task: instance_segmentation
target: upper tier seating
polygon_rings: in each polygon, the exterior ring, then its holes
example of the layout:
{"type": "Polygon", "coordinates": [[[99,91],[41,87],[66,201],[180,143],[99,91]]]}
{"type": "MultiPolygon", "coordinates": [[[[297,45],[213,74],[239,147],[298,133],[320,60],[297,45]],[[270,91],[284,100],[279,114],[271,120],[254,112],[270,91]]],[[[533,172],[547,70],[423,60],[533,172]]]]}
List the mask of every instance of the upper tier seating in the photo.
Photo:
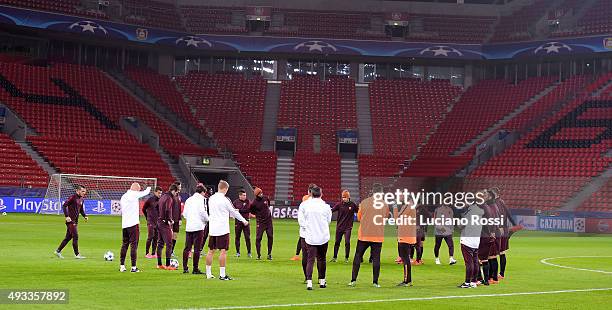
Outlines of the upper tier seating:
{"type": "Polygon", "coordinates": [[[181,21],[181,18],[177,8],[174,4],[166,2],[162,2],[147,0],[121,0],[124,9],[127,13],[123,14],[124,21],[128,23],[149,27],[163,28],[168,29],[184,31],[185,29],[181,21]]]}
{"type": "Polygon", "coordinates": [[[107,17],[105,13],[97,10],[86,10],[81,7],[81,0],[55,0],[51,1],[41,0],[0,0],[0,4],[2,4],[44,11],[89,17],[106,19],[107,17]]]}
{"type": "Polygon", "coordinates": [[[546,11],[554,5],[557,0],[536,0],[531,4],[527,5],[515,11],[511,14],[506,16],[502,16],[499,23],[495,29],[493,36],[490,40],[492,42],[519,41],[533,39],[532,34],[530,31],[537,21],[545,15],[546,11]]]}
{"type": "MultiPolygon", "coordinates": [[[[591,7],[587,9],[583,16],[577,22],[576,28],[557,31],[552,34],[553,37],[586,36],[586,35],[603,34],[609,34],[612,30],[612,22],[609,17],[612,12],[612,2],[605,0],[597,0],[591,7]]],[[[566,4],[567,9],[576,8],[584,2],[576,0],[566,0],[570,2],[566,4]]]]}
{"type": "Polygon", "coordinates": [[[188,31],[195,34],[218,33],[238,34],[247,32],[246,26],[238,27],[231,26],[232,18],[232,12],[244,12],[244,10],[239,10],[235,8],[227,7],[215,7],[196,5],[188,5],[186,6],[181,6],[180,9],[181,14],[185,19],[185,23],[188,31]]]}
{"type": "Polygon", "coordinates": [[[332,37],[333,38],[358,39],[388,39],[381,28],[379,32],[371,31],[371,19],[374,17],[382,18],[380,14],[360,12],[315,11],[278,9],[274,8],[273,12],[280,12],[284,17],[284,27],[278,29],[272,28],[266,31],[266,34],[286,36],[302,36],[320,38],[332,37]]]}
{"type": "Polygon", "coordinates": [[[417,33],[408,37],[408,41],[450,42],[479,44],[483,42],[492,30],[491,28],[497,19],[497,17],[485,16],[468,16],[446,15],[417,15],[411,15],[411,18],[422,19],[424,33],[417,33]]]}

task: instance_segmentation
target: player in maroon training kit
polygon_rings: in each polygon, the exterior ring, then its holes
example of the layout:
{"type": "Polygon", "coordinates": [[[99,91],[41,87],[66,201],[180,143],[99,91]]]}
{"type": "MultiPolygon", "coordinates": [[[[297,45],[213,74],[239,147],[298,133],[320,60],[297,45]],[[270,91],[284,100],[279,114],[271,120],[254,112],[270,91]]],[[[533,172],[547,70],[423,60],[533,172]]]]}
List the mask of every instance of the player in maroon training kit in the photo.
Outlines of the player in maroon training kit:
{"type": "Polygon", "coordinates": [[[272,216],[269,207],[269,200],[263,195],[263,191],[259,188],[255,188],[254,192],[256,199],[251,203],[250,212],[256,216],[257,225],[256,232],[256,242],[257,260],[261,259],[261,242],[264,232],[267,234],[267,248],[268,252],[267,259],[272,261],[272,255],[271,255],[273,243],[273,231],[272,216]]]}
{"type": "Polygon", "coordinates": [[[181,203],[182,203],[181,199],[180,194],[182,188],[180,182],[177,181],[173,184],[177,186],[177,193],[173,198],[172,215],[174,223],[172,227],[172,256],[175,256],[174,250],[182,222],[181,219],[181,203]]]}
{"type": "MultiPolygon", "coordinates": [[[[480,243],[478,251],[478,256],[482,269],[481,275],[482,279],[481,284],[488,285],[497,283],[497,266],[494,264],[497,262],[496,257],[498,254],[498,249],[495,241],[497,236],[500,236],[498,231],[499,227],[495,225],[483,225],[482,230],[480,243]],[[493,271],[495,276],[491,277],[493,271]]],[[[492,219],[500,217],[497,207],[494,202],[493,197],[487,189],[483,190],[485,203],[481,205],[484,212],[483,219],[492,219]]]]}
{"type": "Polygon", "coordinates": [[[66,232],[65,238],[60,244],[54,254],[59,258],[63,258],[61,252],[71,239],[72,242],[75,258],[82,259],[86,257],[81,256],[78,247],[78,229],[77,229],[79,214],[83,216],[87,222],[88,218],[84,211],[83,203],[86,192],[86,188],[77,184],[76,193],[73,195],[63,204],[62,209],[65,216],[66,232]]]}
{"type": "Polygon", "coordinates": [[[176,268],[170,266],[170,261],[173,248],[172,241],[172,227],[174,223],[172,214],[172,210],[174,201],[174,196],[178,194],[178,187],[174,184],[172,184],[167,192],[162,195],[158,203],[158,211],[159,209],[157,224],[159,237],[157,247],[157,258],[158,262],[157,269],[176,270],[176,268]],[[162,249],[166,247],[166,256],[165,267],[162,263],[162,249]]]}
{"type": "MultiPolygon", "coordinates": [[[[236,257],[241,257],[240,248],[240,244],[241,234],[244,233],[244,235],[248,256],[250,258],[252,257],[251,250],[250,225],[245,225],[237,219],[235,221],[235,237],[236,257]]],[[[239,198],[233,201],[234,208],[238,210],[243,217],[248,221],[250,217],[250,202],[247,198],[245,190],[241,189],[239,192],[239,198]]]]}
{"type": "Polygon", "coordinates": [[[345,243],[345,262],[349,262],[350,248],[350,242],[354,219],[355,216],[358,212],[358,206],[354,202],[350,200],[350,194],[348,190],[344,190],[342,193],[342,201],[337,204],[332,208],[332,212],[338,212],[337,219],[336,231],[333,257],[331,261],[336,263],[339,249],[342,238],[344,235],[345,243]]]}
{"type": "Polygon", "coordinates": [[[146,258],[156,258],[156,252],[158,236],[157,224],[158,214],[158,203],[161,195],[163,191],[159,186],[155,188],[154,195],[149,198],[145,203],[142,210],[147,222],[148,235],[146,243],[146,258]],[[149,251],[151,247],[151,253],[149,251]]]}

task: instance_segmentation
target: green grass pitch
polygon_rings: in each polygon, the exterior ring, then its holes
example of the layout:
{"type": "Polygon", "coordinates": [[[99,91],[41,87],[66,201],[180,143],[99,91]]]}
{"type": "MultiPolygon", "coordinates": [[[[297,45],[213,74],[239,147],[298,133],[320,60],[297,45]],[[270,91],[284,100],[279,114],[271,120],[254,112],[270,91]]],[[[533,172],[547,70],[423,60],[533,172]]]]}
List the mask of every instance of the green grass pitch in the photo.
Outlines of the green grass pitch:
{"type": "MultiPolygon", "coordinates": [[[[65,234],[62,216],[9,214],[0,218],[0,234],[2,241],[0,252],[1,289],[69,289],[70,299],[67,305],[0,305],[0,309],[61,309],[148,309],[281,306],[309,309],[386,308],[490,309],[495,308],[530,309],[547,309],[576,308],[609,309],[612,304],[612,238],[605,236],[581,236],[574,234],[520,232],[513,236],[508,257],[507,277],[498,285],[473,289],[455,288],[463,279],[464,270],[457,239],[455,257],[460,261],[456,266],[434,265],[432,237],[425,242],[425,265],[413,267],[414,286],[409,288],[394,287],[402,279],[402,268],[393,262],[397,254],[396,242],[388,237],[383,247],[383,260],[380,280],[381,288],[371,288],[371,266],[366,263],[362,265],[357,287],[347,287],[351,274],[351,265],[341,262],[328,264],[328,288],[305,291],[300,263],[288,260],[294,253],[298,229],[296,221],[278,220],[274,222],[275,240],[272,262],[234,257],[233,241],[229,254],[228,274],[234,277],[234,281],[205,280],[203,276],[185,275],[180,271],[155,270],[155,260],[146,260],[144,256],[146,234],[145,221],[141,218],[141,238],[139,248],[139,268],[144,271],[138,274],[120,273],[118,260],[121,238],[120,217],[91,217],[88,223],[81,221],[79,226],[81,251],[88,259],[74,260],[70,244],[63,252],[66,258],[61,260],[51,255],[65,234]],[[541,259],[570,256],[596,256],[581,258],[558,258],[547,261],[558,266],[542,264],[541,259]],[[111,249],[117,258],[112,262],[103,261],[103,254],[111,249]],[[601,271],[597,272],[578,269],[587,269],[601,271]]],[[[441,251],[442,262],[449,262],[444,244],[441,251]]],[[[182,249],[185,236],[182,231],[177,246],[182,249]]],[[[353,248],[356,243],[357,226],[353,232],[353,248]]],[[[215,262],[212,272],[218,276],[218,267],[215,262]]],[[[335,221],[332,225],[332,243],[335,221]]],[[[334,246],[330,245],[329,257],[334,246]]]]}

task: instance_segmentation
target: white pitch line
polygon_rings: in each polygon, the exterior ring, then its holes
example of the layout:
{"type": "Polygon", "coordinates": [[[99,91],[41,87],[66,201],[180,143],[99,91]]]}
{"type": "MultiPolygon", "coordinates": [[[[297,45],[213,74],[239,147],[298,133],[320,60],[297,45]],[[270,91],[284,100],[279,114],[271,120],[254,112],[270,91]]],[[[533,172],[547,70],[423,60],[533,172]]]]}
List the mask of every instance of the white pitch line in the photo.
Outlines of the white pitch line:
{"type": "Polygon", "coordinates": [[[541,263],[552,266],[567,269],[592,272],[607,274],[612,274],[612,272],[608,271],[593,269],[580,268],[555,264],[548,262],[550,260],[560,259],[571,258],[612,258],[612,256],[567,256],[563,257],[559,257],[545,258],[540,260],[541,263]]]}
{"type": "Polygon", "coordinates": [[[584,292],[607,291],[612,291],[612,287],[606,288],[575,289],[567,290],[541,291],[488,294],[460,295],[438,296],[423,297],[401,298],[389,299],[367,300],[341,301],[321,302],[302,303],[282,304],[258,305],[229,306],[223,307],[200,308],[200,309],[217,310],[242,309],[253,309],[270,308],[293,307],[319,306],[336,305],[358,304],[377,303],[398,302],[411,301],[425,301],[434,300],[457,299],[492,297],[517,296],[536,295],[558,294],[584,292]]]}

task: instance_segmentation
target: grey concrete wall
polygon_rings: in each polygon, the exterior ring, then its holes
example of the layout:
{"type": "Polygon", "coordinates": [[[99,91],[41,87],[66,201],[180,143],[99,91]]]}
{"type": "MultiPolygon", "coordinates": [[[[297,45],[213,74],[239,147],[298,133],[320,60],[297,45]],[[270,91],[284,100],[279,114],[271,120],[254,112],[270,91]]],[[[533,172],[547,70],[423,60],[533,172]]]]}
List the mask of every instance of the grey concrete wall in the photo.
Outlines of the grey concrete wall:
{"type": "Polygon", "coordinates": [[[312,0],[308,1],[288,0],[210,0],[206,1],[198,0],[177,0],[179,5],[201,5],[214,6],[237,7],[242,8],[249,5],[271,6],[277,8],[303,9],[312,10],[336,10],[345,11],[349,10],[369,12],[389,12],[398,11],[422,14],[446,14],[494,16],[499,15],[500,10],[504,10],[517,4],[514,2],[524,2],[516,0],[506,5],[459,4],[453,3],[440,3],[389,1],[373,0],[336,0],[332,1],[324,0],[312,0]]]}

